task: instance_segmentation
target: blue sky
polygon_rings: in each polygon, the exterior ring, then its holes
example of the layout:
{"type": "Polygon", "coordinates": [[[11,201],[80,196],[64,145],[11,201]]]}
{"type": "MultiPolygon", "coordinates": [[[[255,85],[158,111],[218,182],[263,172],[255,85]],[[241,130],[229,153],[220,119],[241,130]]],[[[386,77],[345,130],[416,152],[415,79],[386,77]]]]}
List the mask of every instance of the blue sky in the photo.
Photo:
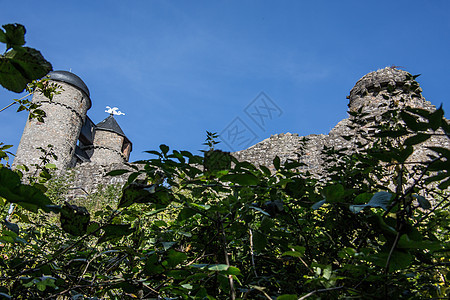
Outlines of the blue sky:
{"type": "MultiPolygon", "coordinates": [[[[448,94],[450,63],[450,0],[419,1],[229,1],[2,1],[0,5],[0,24],[21,23],[27,27],[26,45],[38,49],[56,70],[69,70],[81,77],[90,89],[93,105],[88,114],[95,124],[106,118],[105,106],[116,106],[127,115],[115,117],[133,144],[132,160],[150,158],[142,151],[154,149],[163,143],[174,149],[194,151],[202,150],[206,130],[220,133],[235,126],[247,129],[255,143],[277,133],[325,134],[347,115],[347,96],[357,80],[368,72],[392,65],[401,66],[413,74],[422,74],[418,79],[427,100],[450,111],[450,100],[448,94]],[[267,110],[264,124],[250,118],[245,111],[264,100],[272,110],[267,110]]],[[[0,113],[1,139],[4,143],[18,145],[27,115],[9,109],[0,113]]],[[[223,150],[240,150],[248,144],[227,138],[225,134],[221,137],[229,143],[218,144],[223,150]]],[[[19,96],[0,88],[0,106],[5,106],[19,96]]]]}

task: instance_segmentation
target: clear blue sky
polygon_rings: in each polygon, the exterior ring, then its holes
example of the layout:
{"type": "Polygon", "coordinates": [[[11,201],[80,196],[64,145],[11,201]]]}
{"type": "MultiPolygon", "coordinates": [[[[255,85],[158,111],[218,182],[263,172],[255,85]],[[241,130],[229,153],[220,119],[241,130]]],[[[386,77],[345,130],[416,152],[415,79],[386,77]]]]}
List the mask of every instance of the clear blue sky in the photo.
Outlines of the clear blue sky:
{"type": "MultiPolygon", "coordinates": [[[[392,65],[401,66],[413,74],[423,74],[418,79],[428,100],[450,111],[449,89],[450,69],[450,0],[417,1],[199,1],[2,1],[0,5],[0,24],[19,23],[25,25],[27,46],[36,48],[52,63],[55,70],[70,70],[82,78],[89,88],[93,105],[88,114],[96,124],[106,117],[105,106],[116,106],[127,115],[115,117],[133,144],[132,160],[149,158],[143,151],[157,148],[162,142],[175,149],[193,151],[202,150],[206,131],[220,132],[238,123],[253,132],[256,143],[274,134],[290,132],[302,135],[326,133],[347,115],[347,95],[357,80],[368,72],[392,65]],[[252,120],[244,110],[263,91],[279,109],[261,127],[252,120]]],[[[18,145],[27,115],[10,109],[0,114],[1,142],[18,145]]],[[[0,88],[0,105],[5,106],[19,96],[0,88]]],[[[240,150],[241,146],[231,143],[233,150],[240,150]]],[[[223,142],[221,148],[231,150],[223,142]]]]}

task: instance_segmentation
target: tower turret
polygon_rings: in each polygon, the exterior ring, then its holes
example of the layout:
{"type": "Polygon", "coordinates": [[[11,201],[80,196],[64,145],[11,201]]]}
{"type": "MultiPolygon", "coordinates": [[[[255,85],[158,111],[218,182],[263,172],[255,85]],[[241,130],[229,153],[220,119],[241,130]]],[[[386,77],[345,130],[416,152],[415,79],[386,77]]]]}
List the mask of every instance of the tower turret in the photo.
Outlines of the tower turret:
{"type": "Polygon", "coordinates": [[[362,112],[379,114],[383,111],[383,107],[389,107],[389,105],[397,107],[405,107],[403,106],[418,107],[428,109],[433,109],[434,107],[422,97],[422,90],[414,77],[408,72],[392,67],[386,67],[386,68],[371,72],[360,78],[350,92],[348,106],[350,111],[356,112],[362,107],[362,112]]]}
{"type": "Polygon", "coordinates": [[[55,82],[62,87],[63,91],[55,96],[50,100],[43,95],[38,93],[34,94],[32,99],[33,103],[41,104],[41,108],[46,114],[44,122],[40,122],[35,119],[28,120],[22,135],[16,154],[14,165],[19,165],[23,164],[29,166],[39,163],[42,153],[37,147],[47,148],[48,145],[53,145],[54,151],[58,158],[56,161],[52,161],[56,165],[58,169],[65,169],[71,166],[74,152],[81,128],[86,119],[87,110],[91,107],[90,93],[85,83],[76,75],[70,72],[64,71],[49,72],[50,80],[55,82]]]}
{"type": "Polygon", "coordinates": [[[123,132],[114,117],[112,113],[107,118],[97,124],[95,128],[95,133],[93,145],[83,147],[82,149],[87,153],[90,158],[90,161],[101,165],[107,165],[117,163],[123,163],[128,161],[130,153],[132,149],[132,144],[123,132]]]}

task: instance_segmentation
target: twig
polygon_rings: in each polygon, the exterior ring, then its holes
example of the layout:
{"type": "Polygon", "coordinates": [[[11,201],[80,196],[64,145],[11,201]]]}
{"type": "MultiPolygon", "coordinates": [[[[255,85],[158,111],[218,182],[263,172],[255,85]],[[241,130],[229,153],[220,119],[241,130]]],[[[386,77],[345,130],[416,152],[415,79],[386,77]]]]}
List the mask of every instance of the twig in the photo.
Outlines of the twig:
{"type": "Polygon", "coordinates": [[[13,105],[17,103],[18,102],[13,102],[11,103],[5,107],[0,110],[0,112],[4,111],[5,110],[13,105]]]}
{"type": "Polygon", "coordinates": [[[119,211],[114,211],[111,215],[107,222],[95,230],[83,236],[78,240],[66,248],[61,251],[57,253],[52,257],[34,267],[33,269],[26,269],[9,277],[8,279],[10,279],[37,269],[53,261],[60,256],[72,249],[81,242],[90,236],[94,235],[97,232],[101,230],[107,225],[108,225],[110,221],[120,213],[119,211]]]}
{"type": "Polygon", "coordinates": [[[428,170],[433,163],[441,159],[443,157],[439,156],[431,161],[422,172],[419,177],[413,183],[398,199],[393,200],[383,215],[383,218],[387,216],[397,203],[404,200],[406,196],[410,194],[418,183],[420,182],[425,175],[428,170]]]}
{"type": "Polygon", "coordinates": [[[258,277],[256,270],[255,260],[254,259],[253,242],[253,238],[252,229],[249,229],[249,235],[250,247],[251,261],[253,268],[255,276],[256,277],[258,277]]]}
{"type": "Polygon", "coordinates": [[[444,197],[444,199],[443,199],[428,212],[417,222],[415,226],[417,226],[426,218],[438,208],[444,201],[448,200],[448,197],[444,197]]]}
{"type": "Polygon", "coordinates": [[[401,227],[400,227],[398,231],[395,239],[393,244],[391,248],[386,262],[385,269],[384,273],[387,274],[388,272],[391,259],[393,252],[395,248],[396,247],[400,237],[401,233],[400,231],[401,227]]]}
{"type": "Polygon", "coordinates": [[[22,100],[27,97],[31,95],[32,95],[32,93],[28,93],[28,94],[24,96],[19,99],[16,99],[16,100],[5,107],[1,109],[0,110],[1,113],[3,111],[15,104],[19,102],[18,101],[22,100]]]}
{"type": "MultiPolygon", "coordinates": [[[[219,223],[221,228],[222,238],[222,243],[225,259],[226,265],[229,266],[230,266],[228,255],[227,247],[226,242],[226,236],[224,230],[222,219],[219,216],[218,221],[219,223]]],[[[228,275],[228,277],[230,288],[230,296],[232,300],[235,300],[236,296],[236,295],[233,278],[232,275],[228,275]]]]}
{"type": "Polygon", "coordinates": [[[298,300],[303,300],[315,294],[316,293],[326,292],[336,290],[342,289],[343,287],[344,286],[340,286],[338,287],[323,289],[321,289],[313,291],[299,298],[298,300]]]}
{"type": "Polygon", "coordinates": [[[247,292],[244,294],[243,299],[247,299],[248,294],[253,290],[256,290],[261,292],[267,299],[272,300],[274,300],[263,290],[264,288],[257,286],[249,286],[253,289],[247,291],[247,292]]]}
{"type": "MultiPolygon", "coordinates": [[[[385,276],[387,276],[392,255],[395,248],[396,247],[400,237],[401,233],[402,224],[400,224],[397,234],[389,253],[386,263],[384,273],[385,276]]],[[[387,277],[384,284],[385,299],[387,299],[388,289],[388,285],[387,277]]]]}

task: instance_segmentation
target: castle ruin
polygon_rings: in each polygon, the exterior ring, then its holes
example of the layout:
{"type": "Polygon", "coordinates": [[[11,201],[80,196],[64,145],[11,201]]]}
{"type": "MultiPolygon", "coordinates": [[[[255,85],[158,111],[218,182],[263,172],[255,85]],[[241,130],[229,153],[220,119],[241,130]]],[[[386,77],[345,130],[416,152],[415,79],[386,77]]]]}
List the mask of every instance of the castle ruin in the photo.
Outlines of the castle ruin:
{"type": "MultiPolygon", "coordinates": [[[[58,158],[54,163],[60,171],[70,169],[74,174],[72,186],[84,189],[89,192],[95,191],[98,185],[123,184],[126,178],[124,176],[108,177],[103,176],[110,170],[126,168],[132,145],[112,115],[95,125],[87,116],[87,112],[91,105],[89,90],[83,81],[75,74],[65,71],[54,71],[49,74],[51,80],[62,86],[63,91],[54,97],[52,101],[39,94],[33,95],[33,102],[40,104],[47,115],[43,124],[35,119],[27,121],[14,161],[15,166],[22,164],[29,166],[39,163],[42,154],[38,147],[46,148],[51,143],[58,158]]],[[[321,153],[324,146],[339,149],[355,149],[356,142],[360,139],[362,133],[370,131],[374,122],[379,121],[383,112],[389,109],[407,107],[420,108],[433,111],[436,107],[422,97],[420,86],[408,72],[390,67],[364,75],[349,92],[349,112],[361,112],[341,121],[327,134],[312,134],[304,137],[290,133],[274,135],[247,149],[233,153],[238,160],[245,160],[257,165],[263,165],[273,169],[272,161],[277,155],[283,161],[290,159],[305,163],[305,168],[316,174],[320,174],[324,167],[324,161],[321,153]]],[[[447,136],[434,136],[424,143],[416,146],[414,161],[425,161],[429,152],[426,146],[437,146],[450,149],[450,142],[447,136]]]]}
{"type": "MultiPolygon", "coordinates": [[[[239,160],[245,160],[257,165],[262,165],[272,168],[273,159],[277,156],[283,161],[289,159],[305,163],[305,168],[316,174],[320,174],[324,167],[324,161],[321,153],[324,146],[338,150],[343,149],[355,149],[357,140],[361,142],[361,136],[365,133],[370,133],[374,124],[380,121],[383,113],[390,109],[410,107],[433,111],[437,108],[422,96],[422,90],[411,74],[405,71],[392,67],[386,68],[371,72],[361,78],[350,91],[348,108],[350,112],[359,112],[355,117],[351,115],[337,124],[328,134],[313,134],[304,137],[289,133],[274,135],[244,150],[232,154],[239,160]]],[[[427,156],[431,151],[425,147],[430,146],[436,146],[450,149],[450,140],[444,136],[433,136],[426,142],[416,146],[412,159],[416,161],[427,161],[427,156]]]]}

